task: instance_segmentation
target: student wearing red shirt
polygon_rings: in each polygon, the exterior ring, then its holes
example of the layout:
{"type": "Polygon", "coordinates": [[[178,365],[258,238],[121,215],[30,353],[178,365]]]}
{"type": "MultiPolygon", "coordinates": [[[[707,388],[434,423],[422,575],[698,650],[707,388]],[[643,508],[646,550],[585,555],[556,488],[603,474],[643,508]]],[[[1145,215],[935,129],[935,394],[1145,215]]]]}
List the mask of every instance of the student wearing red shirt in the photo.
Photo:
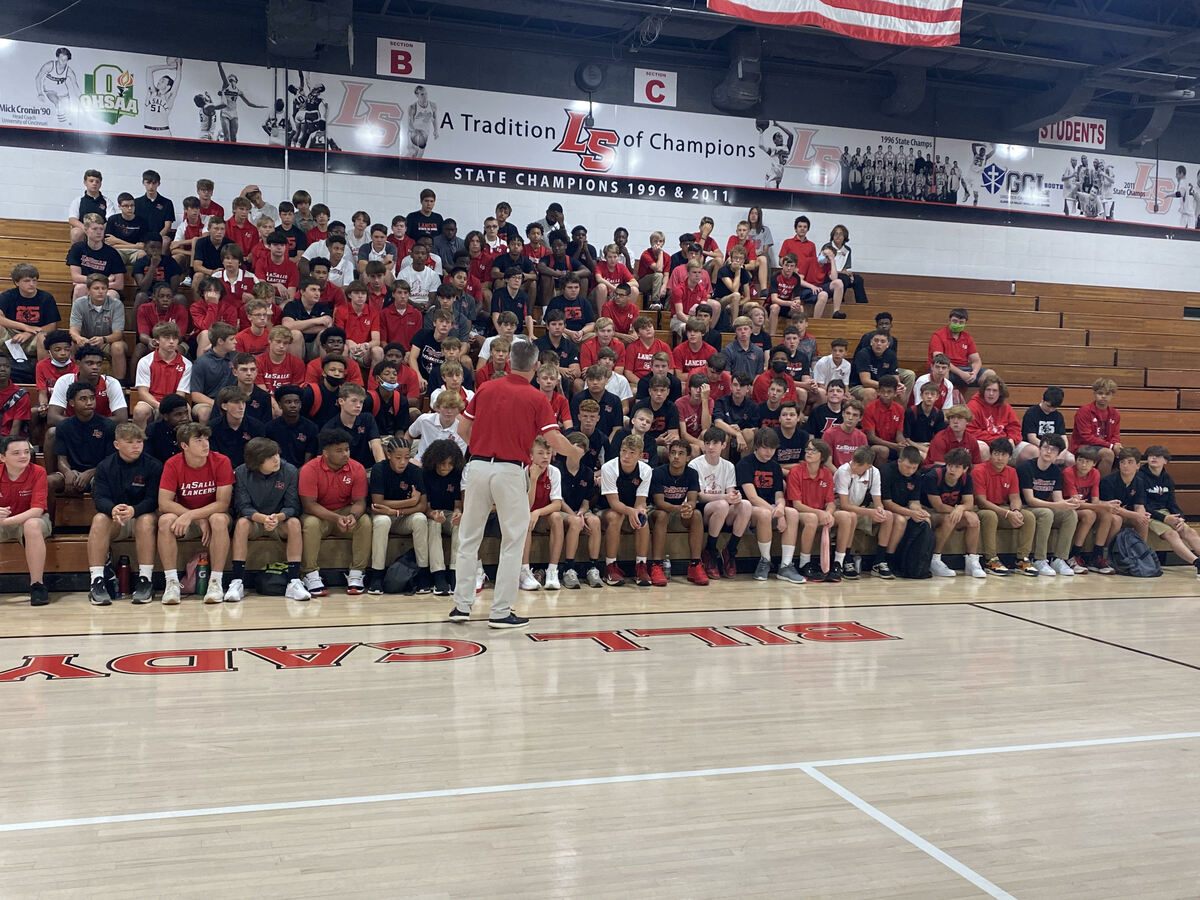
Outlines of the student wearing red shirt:
{"type": "Polygon", "coordinates": [[[1014,459],[1018,463],[1037,456],[1037,448],[1025,441],[1021,431],[1020,423],[1007,399],[1010,393],[1000,377],[990,372],[979,380],[979,391],[970,400],[967,405],[972,414],[972,419],[967,429],[967,434],[979,442],[981,456],[987,457],[987,448],[993,440],[999,437],[1007,438],[1014,449],[1014,459]]]}
{"type": "Polygon", "coordinates": [[[749,239],[750,227],[748,222],[743,220],[735,228],[735,234],[728,238],[725,252],[726,258],[734,246],[741,246],[745,252],[745,267],[754,274],[761,294],[766,292],[768,280],[768,267],[766,258],[757,256],[754,242],[749,239]]]}
{"type": "Polygon", "coordinates": [[[239,246],[244,255],[248,256],[260,239],[258,227],[248,219],[251,206],[250,201],[244,197],[239,196],[233,200],[231,206],[233,214],[226,222],[226,235],[239,246]]]}
{"type": "Polygon", "coordinates": [[[410,304],[410,286],[404,279],[398,279],[391,285],[392,302],[384,307],[381,314],[381,338],[386,343],[399,343],[407,350],[411,347],[413,336],[424,327],[422,312],[410,304]]]}
{"type": "Polygon", "coordinates": [[[985,369],[976,345],[966,328],[969,313],[963,307],[950,310],[948,325],[932,334],[929,343],[927,364],[932,368],[934,355],[940,353],[946,355],[950,360],[951,365],[948,377],[955,386],[959,388],[979,384],[985,374],[993,374],[990,369],[985,369]]]}
{"type": "Polygon", "coordinates": [[[329,207],[322,203],[312,205],[311,212],[316,224],[305,232],[305,236],[309,245],[327,240],[331,214],[329,207]]]}
{"type": "Polygon", "coordinates": [[[793,402],[802,408],[807,402],[807,393],[797,387],[794,378],[787,372],[786,352],[777,347],[771,354],[771,362],[763,372],[755,377],[752,388],[751,399],[758,403],[764,403],[767,399],[771,383],[776,379],[782,379],[786,389],[781,401],[785,400],[793,402]]]}
{"type": "Polygon", "coordinates": [[[206,225],[210,219],[215,218],[221,221],[225,220],[225,213],[223,207],[211,199],[216,188],[212,179],[202,178],[196,181],[196,192],[199,203],[199,214],[206,225]]]}
{"type": "MultiPolygon", "coordinates": [[[[345,343],[345,332],[335,326],[331,326],[321,333],[318,339],[322,352],[307,364],[305,375],[305,384],[315,384],[324,378],[323,365],[324,357],[337,356],[344,359],[343,354],[345,343]]],[[[360,365],[346,365],[344,374],[345,382],[365,386],[360,365]]]]}
{"type": "Polygon", "coordinates": [[[868,437],[858,426],[862,418],[864,408],[860,401],[852,398],[844,401],[842,408],[842,422],[830,424],[821,437],[830,448],[834,468],[850,462],[854,452],[858,447],[868,446],[868,437]]]}
{"type": "Polygon", "coordinates": [[[38,394],[38,408],[44,417],[54,384],[60,376],[69,374],[73,375],[78,372],[78,367],[72,356],[73,344],[70,332],[61,329],[47,333],[45,344],[49,356],[38,361],[35,367],[35,383],[38,394]]]}
{"type": "Polygon", "coordinates": [[[30,581],[30,604],[35,607],[49,604],[49,595],[43,583],[46,552],[45,540],[51,535],[51,521],[47,513],[48,496],[46,472],[42,467],[33,463],[30,442],[25,436],[11,435],[0,440],[0,543],[17,541],[23,544],[27,570],[30,581]]]}
{"type": "Polygon", "coordinates": [[[611,318],[602,317],[596,320],[596,332],[595,339],[584,341],[580,347],[580,366],[582,371],[597,363],[599,351],[606,347],[611,348],[617,357],[613,370],[619,374],[623,373],[624,360],[626,347],[624,343],[617,339],[615,324],[611,318]]]}
{"type": "Polygon", "coordinates": [[[207,549],[212,571],[203,603],[214,604],[223,602],[224,592],[222,584],[223,570],[229,554],[231,525],[228,509],[232,498],[234,474],[228,457],[209,449],[211,430],[206,426],[190,422],[178,427],[176,439],[182,451],[165,461],[159,484],[158,552],[164,569],[165,585],[162,601],[164,605],[178,605],[181,601],[181,591],[177,568],[178,540],[201,540],[207,549]]]}
{"type": "Polygon", "coordinates": [[[300,277],[298,267],[287,255],[287,237],[275,231],[266,239],[267,257],[254,265],[254,278],[273,284],[281,303],[292,299],[299,284],[300,277]]]}
{"type": "Polygon", "coordinates": [[[391,225],[391,232],[386,239],[395,249],[393,256],[395,260],[395,273],[399,272],[399,262],[410,255],[412,248],[415,244],[415,239],[407,234],[407,221],[405,216],[398,215],[393,217],[391,225]]]}
{"type": "Polygon", "coordinates": [[[353,361],[371,368],[383,359],[383,354],[380,333],[380,314],[367,302],[368,290],[364,282],[356,280],[346,286],[347,303],[334,310],[334,324],[346,333],[344,355],[353,361]]]}
{"type": "Polygon", "coordinates": [[[784,241],[779,250],[779,256],[781,263],[784,256],[791,254],[796,257],[796,271],[803,275],[810,271],[810,267],[816,264],[816,245],[806,237],[812,224],[807,216],[801,215],[795,218],[794,223],[795,236],[784,241]]]}
{"type": "Polygon", "coordinates": [[[271,324],[271,312],[272,306],[267,300],[255,299],[246,304],[246,310],[250,323],[248,327],[236,334],[236,345],[238,352],[245,353],[255,356],[267,351],[269,343],[268,330],[271,324]]]}
{"type": "Polygon", "coordinates": [[[222,248],[221,255],[222,269],[213,275],[220,280],[225,290],[224,301],[231,304],[239,311],[243,309],[246,303],[255,298],[253,292],[254,286],[258,281],[257,277],[242,267],[244,256],[242,249],[236,244],[229,244],[222,248]]]}
{"type": "Polygon", "coordinates": [[[672,312],[670,327],[676,334],[682,334],[685,330],[688,319],[695,315],[695,311],[702,305],[708,307],[711,315],[720,316],[720,302],[709,300],[711,285],[707,278],[707,274],[698,260],[689,260],[685,267],[686,277],[669,287],[669,300],[672,312]]]}
{"type": "Polygon", "coordinates": [[[319,438],[320,455],[304,464],[299,474],[299,491],[302,507],[303,551],[301,569],[304,573],[305,588],[314,596],[326,596],[328,592],[321,578],[318,561],[321,542],[333,534],[350,535],[352,540],[352,562],[347,577],[347,594],[360,595],[365,592],[364,576],[370,562],[373,520],[365,512],[368,489],[366,470],[350,456],[351,437],[345,430],[335,427],[321,431],[319,438]]]}
{"type": "Polygon", "coordinates": [[[891,459],[898,459],[899,451],[908,444],[903,432],[905,409],[903,403],[895,401],[900,382],[897,377],[891,374],[880,376],[877,389],[877,398],[867,405],[863,417],[863,428],[876,455],[876,465],[881,468],[891,459]]]}
{"type": "Polygon", "coordinates": [[[704,324],[697,318],[692,316],[685,321],[686,340],[676,346],[672,352],[673,363],[676,375],[682,379],[695,370],[705,368],[709,360],[717,351],[709,344],[704,341],[704,324]]]}
{"type": "Polygon", "coordinates": [[[705,268],[709,271],[710,277],[715,280],[717,271],[724,262],[724,257],[716,241],[711,235],[716,223],[708,216],[704,216],[700,221],[699,230],[692,234],[696,242],[700,244],[705,268]]]}
{"type": "MultiPolygon", "coordinates": [[[[572,429],[573,422],[568,399],[561,391],[562,382],[559,367],[552,364],[547,364],[539,367],[536,374],[536,378],[539,389],[545,394],[561,430],[568,431],[572,429]]],[[[464,396],[464,402],[468,402],[468,398],[464,396]]]]}
{"type": "Polygon", "coordinates": [[[989,444],[989,459],[973,467],[971,471],[976,508],[980,523],[980,532],[985,572],[1003,577],[1011,571],[1000,562],[997,554],[996,531],[998,527],[1018,531],[1015,570],[1021,574],[1035,577],[1039,574],[1030,557],[1035,539],[1036,520],[1031,511],[1022,509],[1019,481],[1016,471],[1009,463],[1012,457],[1011,445],[1007,439],[1000,437],[989,444]]]}
{"type": "Polygon", "coordinates": [[[620,248],[615,244],[609,244],[604,249],[604,260],[597,263],[594,272],[595,283],[594,294],[594,304],[597,309],[603,309],[618,286],[623,284],[628,286],[635,306],[638,300],[638,283],[629,270],[620,260],[620,248]]]}
{"type": "Polygon", "coordinates": [[[160,282],[153,288],[151,302],[145,303],[138,309],[136,318],[137,324],[138,342],[133,355],[133,363],[135,371],[142,358],[153,351],[154,345],[152,334],[157,324],[170,322],[175,325],[181,338],[187,337],[190,333],[190,322],[187,308],[181,304],[174,301],[174,294],[168,284],[160,282]]]}
{"type": "Polygon", "coordinates": [[[257,370],[255,382],[263,386],[268,393],[273,395],[276,389],[285,384],[302,385],[306,379],[305,365],[299,357],[289,352],[293,338],[292,331],[282,324],[271,328],[268,333],[268,349],[256,357],[257,370]]]}
{"type": "Polygon", "coordinates": [[[150,355],[142,358],[137,367],[134,394],[137,400],[133,413],[133,422],[144,429],[155,415],[162,399],[169,394],[178,393],[186,400],[190,393],[190,381],[191,363],[178,352],[180,337],[178,326],[172,321],[156,323],[152,332],[152,337],[158,347],[150,355]]]}
{"type": "Polygon", "coordinates": [[[248,268],[253,272],[257,267],[270,259],[270,253],[267,241],[274,232],[276,221],[269,216],[264,215],[259,218],[256,223],[259,239],[253,246],[247,255],[248,268]]]}
{"type": "Polygon", "coordinates": [[[637,336],[633,328],[635,319],[639,316],[640,311],[637,305],[631,301],[631,291],[628,284],[619,284],[612,292],[612,298],[603,304],[601,312],[601,317],[610,319],[614,327],[615,337],[624,344],[629,344],[636,340],[637,336]]]}
{"type": "MultiPolygon", "coordinates": [[[[796,567],[806,580],[816,582],[824,580],[825,574],[816,561],[811,559],[818,528],[833,528],[838,520],[834,491],[834,473],[830,468],[831,448],[824,440],[813,439],[805,450],[803,461],[792,468],[786,479],[785,499],[799,514],[800,537],[796,545],[797,556],[796,567]]],[[[841,517],[845,526],[854,529],[854,518],[848,513],[841,517]]],[[[831,576],[840,582],[840,575],[831,576]]]]}
{"type": "Polygon", "coordinates": [[[632,387],[636,388],[638,381],[650,374],[652,360],[656,353],[662,352],[671,355],[671,348],[663,341],[655,337],[654,323],[647,317],[639,316],[633,321],[633,328],[638,338],[626,346],[624,355],[625,375],[632,387]]]}
{"type": "Polygon", "coordinates": [[[680,423],[680,438],[688,444],[689,457],[693,458],[703,454],[703,443],[701,436],[711,427],[714,402],[711,397],[711,387],[706,376],[700,373],[688,376],[686,393],[675,401],[680,423]]]}
{"type": "Polygon", "coordinates": [[[983,458],[980,452],[978,441],[971,437],[967,433],[973,414],[966,405],[955,405],[944,411],[947,427],[936,433],[930,443],[925,462],[925,467],[944,465],[947,452],[956,449],[963,449],[968,453],[972,465],[979,464],[983,458]]]}
{"type": "Polygon", "coordinates": [[[775,333],[782,310],[789,318],[793,313],[805,311],[802,295],[801,278],[797,273],[797,259],[795,254],[789,253],[780,258],[781,271],[776,274],[770,283],[769,298],[769,311],[768,329],[771,334],[775,333]]]}
{"type": "Polygon", "coordinates": [[[1120,518],[1108,514],[1109,506],[1101,501],[1099,489],[1100,477],[1096,467],[1099,459],[1099,451],[1091,447],[1081,447],[1075,455],[1074,465],[1064,467],[1062,492],[1065,499],[1079,501],[1076,508],[1078,523],[1072,541],[1071,558],[1067,561],[1076,575],[1087,574],[1095,553],[1101,552],[1120,525],[1120,518]],[[1094,524],[1096,531],[1094,539],[1095,549],[1091,558],[1084,552],[1083,546],[1094,524]]]}
{"type": "Polygon", "coordinates": [[[655,231],[650,236],[650,246],[639,257],[636,269],[639,293],[646,298],[646,309],[661,309],[668,294],[668,277],[670,273],[670,256],[664,252],[665,236],[661,231],[655,231]]]}
{"type": "Polygon", "coordinates": [[[1102,378],[1096,380],[1093,385],[1094,401],[1078,408],[1074,418],[1069,449],[1076,454],[1081,447],[1094,447],[1098,453],[1098,468],[1102,478],[1110,473],[1116,456],[1122,448],[1120,430],[1120,412],[1111,405],[1111,400],[1117,391],[1117,383],[1111,379],[1102,378]]]}

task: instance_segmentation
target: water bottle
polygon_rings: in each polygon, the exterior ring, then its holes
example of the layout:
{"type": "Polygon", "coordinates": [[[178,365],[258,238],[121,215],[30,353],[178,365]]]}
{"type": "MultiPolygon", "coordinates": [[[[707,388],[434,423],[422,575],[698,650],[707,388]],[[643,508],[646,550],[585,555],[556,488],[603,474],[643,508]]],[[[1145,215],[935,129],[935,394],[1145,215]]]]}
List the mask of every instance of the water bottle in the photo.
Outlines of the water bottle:
{"type": "Polygon", "coordinates": [[[117,576],[120,594],[127,597],[131,592],[132,575],[130,561],[128,555],[123,555],[118,559],[117,572],[117,576]]]}
{"type": "Polygon", "coordinates": [[[209,559],[207,553],[201,553],[197,568],[196,591],[196,595],[204,595],[207,591],[211,573],[209,559]]]}
{"type": "Polygon", "coordinates": [[[668,579],[671,577],[671,561],[668,556],[664,556],[663,563],[663,569],[664,573],[668,579]]]}

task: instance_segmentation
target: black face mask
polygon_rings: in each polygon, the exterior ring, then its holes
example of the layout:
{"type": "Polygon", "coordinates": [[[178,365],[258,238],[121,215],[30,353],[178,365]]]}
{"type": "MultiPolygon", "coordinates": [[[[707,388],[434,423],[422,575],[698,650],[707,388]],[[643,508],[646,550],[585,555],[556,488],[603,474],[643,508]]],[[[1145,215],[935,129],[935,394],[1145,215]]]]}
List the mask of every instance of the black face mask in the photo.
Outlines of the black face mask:
{"type": "Polygon", "coordinates": [[[787,368],[787,362],[783,360],[776,360],[771,363],[771,370],[777,374],[781,374],[785,372],[787,368]]]}
{"type": "Polygon", "coordinates": [[[331,386],[337,388],[341,386],[346,381],[345,377],[335,378],[327,375],[325,378],[326,382],[331,386]]]}

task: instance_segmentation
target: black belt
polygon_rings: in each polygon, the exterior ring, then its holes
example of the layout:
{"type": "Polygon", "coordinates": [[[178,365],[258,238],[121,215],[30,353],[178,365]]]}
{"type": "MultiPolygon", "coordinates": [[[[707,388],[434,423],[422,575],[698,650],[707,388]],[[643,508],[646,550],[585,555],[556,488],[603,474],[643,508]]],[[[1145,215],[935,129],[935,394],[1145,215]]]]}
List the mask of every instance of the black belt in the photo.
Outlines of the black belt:
{"type": "Polygon", "coordinates": [[[503,463],[515,465],[524,468],[526,464],[522,461],[497,457],[495,456],[476,456],[472,455],[471,459],[476,460],[497,463],[503,463]]]}

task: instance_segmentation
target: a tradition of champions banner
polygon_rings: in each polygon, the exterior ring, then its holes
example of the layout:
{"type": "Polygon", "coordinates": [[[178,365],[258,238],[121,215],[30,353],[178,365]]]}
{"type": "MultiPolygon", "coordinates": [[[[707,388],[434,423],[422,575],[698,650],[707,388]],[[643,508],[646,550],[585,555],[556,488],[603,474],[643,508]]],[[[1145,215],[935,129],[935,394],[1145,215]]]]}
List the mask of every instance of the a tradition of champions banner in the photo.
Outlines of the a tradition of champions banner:
{"type": "Polygon", "coordinates": [[[1064,149],[991,143],[624,106],[462,89],[407,81],[355,77],[15,41],[3,50],[8,75],[0,89],[0,127],[218,143],[237,153],[235,144],[324,151],[352,158],[400,161],[429,180],[620,197],[745,206],[743,194],[778,196],[783,207],[788,193],[835,195],[1195,229],[1200,211],[1200,165],[1064,149]]]}

